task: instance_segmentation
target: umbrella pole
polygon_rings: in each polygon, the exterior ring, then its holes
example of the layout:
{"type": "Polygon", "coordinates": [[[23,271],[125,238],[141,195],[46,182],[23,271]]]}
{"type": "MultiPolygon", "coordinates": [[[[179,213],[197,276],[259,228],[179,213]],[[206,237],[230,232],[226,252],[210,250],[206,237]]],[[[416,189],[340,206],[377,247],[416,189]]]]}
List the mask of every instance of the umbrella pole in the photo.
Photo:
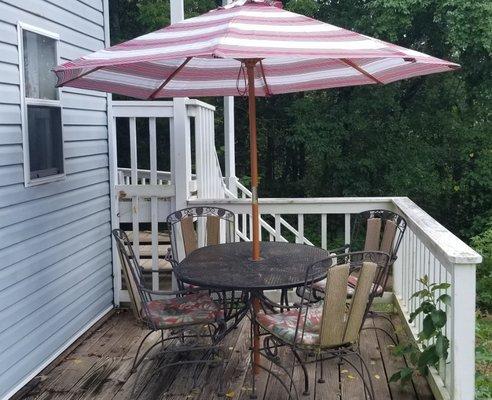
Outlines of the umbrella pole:
{"type": "Polygon", "coordinates": [[[254,72],[255,66],[258,60],[246,60],[245,64],[246,64],[248,80],[248,106],[249,122],[250,144],[250,163],[251,181],[252,203],[252,223],[253,227],[252,232],[252,260],[260,260],[259,226],[258,188],[258,167],[257,144],[256,110],[255,86],[254,77],[254,72]]]}
{"type": "MultiPolygon", "coordinates": [[[[248,107],[249,121],[250,143],[250,162],[251,180],[252,202],[252,223],[253,227],[252,238],[252,260],[260,260],[259,225],[258,188],[257,141],[256,112],[255,84],[254,79],[254,72],[255,66],[258,60],[246,60],[245,63],[247,69],[248,83],[248,107]]],[[[254,318],[260,309],[260,303],[259,298],[253,295],[252,303],[253,309],[253,318],[252,322],[253,328],[253,363],[252,368],[253,372],[253,376],[259,373],[260,357],[260,338],[259,327],[254,318]]]]}

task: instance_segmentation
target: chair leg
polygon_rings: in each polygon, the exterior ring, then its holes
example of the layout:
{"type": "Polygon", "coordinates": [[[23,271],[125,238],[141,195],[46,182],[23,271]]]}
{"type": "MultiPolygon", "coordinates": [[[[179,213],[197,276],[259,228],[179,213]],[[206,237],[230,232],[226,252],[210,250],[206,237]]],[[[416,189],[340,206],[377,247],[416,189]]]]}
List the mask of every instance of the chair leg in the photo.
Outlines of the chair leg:
{"type": "Polygon", "coordinates": [[[318,383],[323,384],[321,383],[325,383],[324,376],[324,365],[323,367],[324,362],[323,358],[318,358],[318,356],[316,356],[317,360],[320,364],[320,378],[318,379],[318,383]]]}
{"type": "Polygon", "coordinates": [[[364,377],[362,370],[359,371],[359,370],[352,361],[350,361],[344,354],[340,357],[351,366],[357,373],[361,378],[363,382],[365,390],[369,391],[369,396],[371,400],[376,400],[372,383],[372,380],[368,371],[367,366],[360,355],[356,352],[352,352],[354,353],[350,353],[358,357],[361,362],[365,367],[368,377],[369,384],[367,384],[366,380],[364,377]]]}
{"type": "MultiPolygon", "coordinates": [[[[373,318],[382,318],[389,322],[391,326],[392,330],[392,332],[396,332],[396,328],[393,322],[390,317],[381,313],[373,311],[369,311],[368,316],[372,317],[373,318]]],[[[380,327],[370,326],[371,327],[366,327],[362,328],[363,330],[368,329],[378,330],[386,334],[391,340],[395,346],[397,346],[399,342],[397,337],[395,337],[389,332],[385,329],[380,327]]]]}
{"type": "MultiPolygon", "coordinates": [[[[131,370],[130,371],[131,374],[134,373],[138,365],[140,364],[141,360],[137,363],[138,356],[141,350],[144,343],[147,339],[154,331],[150,330],[145,336],[140,343],[133,361],[131,370]]],[[[164,343],[163,332],[161,329],[161,338],[162,346],[164,343]]]]}
{"type": "Polygon", "coordinates": [[[304,377],[304,390],[303,395],[306,396],[310,395],[309,388],[309,379],[307,370],[300,356],[297,351],[293,348],[291,348],[292,352],[299,363],[303,371],[304,377]]]}

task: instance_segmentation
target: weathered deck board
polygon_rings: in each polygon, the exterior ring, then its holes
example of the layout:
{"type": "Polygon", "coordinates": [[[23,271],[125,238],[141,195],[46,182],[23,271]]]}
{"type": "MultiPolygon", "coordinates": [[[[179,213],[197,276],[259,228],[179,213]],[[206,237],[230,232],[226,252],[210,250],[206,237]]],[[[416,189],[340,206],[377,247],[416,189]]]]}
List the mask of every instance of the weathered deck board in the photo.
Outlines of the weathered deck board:
{"type": "MultiPolygon", "coordinates": [[[[158,366],[181,357],[197,358],[198,354],[183,356],[174,355],[142,363],[133,397],[132,392],[137,377],[136,373],[130,374],[131,364],[139,343],[147,332],[135,323],[130,312],[122,311],[114,316],[82,343],[41,381],[32,391],[22,398],[32,400],[50,399],[65,400],[82,399],[105,400],[206,400],[217,399],[218,381],[223,378],[226,398],[248,400],[251,392],[251,376],[249,350],[249,323],[246,319],[239,327],[231,332],[223,342],[223,348],[229,360],[223,371],[218,367],[200,366],[198,370],[197,388],[193,389],[191,376],[193,367],[169,367],[158,371],[158,366]]],[[[383,333],[372,330],[364,330],[361,339],[362,354],[369,368],[377,399],[433,399],[428,386],[423,378],[417,378],[411,385],[404,388],[386,381],[392,373],[405,363],[392,355],[388,346],[392,343],[383,333]]],[[[310,381],[310,396],[302,396],[303,386],[303,375],[300,368],[296,368],[294,377],[301,399],[312,400],[349,400],[365,398],[361,378],[345,363],[339,366],[336,360],[324,361],[324,383],[320,383],[320,366],[313,363],[309,365],[310,381]]],[[[257,380],[258,399],[279,400],[288,399],[281,386],[262,372],[257,380]],[[268,382],[268,390],[264,392],[268,382]]],[[[385,326],[385,319],[367,320],[367,326],[385,326]]],[[[159,334],[153,334],[148,340],[146,347],[157,341],[159,334]]],[[[284,348],[283,355],[289,362],[285,364],[291,366],[291,357],[284,348]]]]}

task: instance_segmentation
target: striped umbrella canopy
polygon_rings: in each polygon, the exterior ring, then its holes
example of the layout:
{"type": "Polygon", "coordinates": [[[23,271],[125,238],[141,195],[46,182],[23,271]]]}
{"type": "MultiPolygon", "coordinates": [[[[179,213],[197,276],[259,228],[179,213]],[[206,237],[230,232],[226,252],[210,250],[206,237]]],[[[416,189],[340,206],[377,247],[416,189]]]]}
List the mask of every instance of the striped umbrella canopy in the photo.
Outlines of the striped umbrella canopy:
{"type": "Polygon", "coordinates": [[[74,61],[66,62],[55,69],[59,85],[110,92],[143,99],[153,99],[167,97],[249,95],[249,107],[253,232],[253,259],[259,259],[259,216],[257,194],[258,181],[257,164],[255,96],[268,96],[274,94],[357,85],[384,84],[410,77],[452,70],[459,65],[306,17],[282,9],[280,2],[264,0],[240,0],[226,6],[220,7],[203,15],[183,21],[115,46],[95,52],[74,61]]]}

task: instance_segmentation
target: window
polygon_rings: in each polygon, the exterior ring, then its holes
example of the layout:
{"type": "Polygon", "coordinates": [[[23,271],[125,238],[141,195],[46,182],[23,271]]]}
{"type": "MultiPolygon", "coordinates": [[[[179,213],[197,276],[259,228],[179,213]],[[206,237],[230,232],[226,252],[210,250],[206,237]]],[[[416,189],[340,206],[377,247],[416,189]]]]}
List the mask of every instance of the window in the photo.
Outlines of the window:
{"type": "Polygon", "coordinates": [[[22,119],[24,158],[24,174],[26,187],[64,178],[63,134],[62,129],[62,113],[59,90],[56,86],[56,77],[52,70],[58,63],[58,35],[19,22],[18,26],[19,38],[19,56],[22,90],[22,119]]]}

